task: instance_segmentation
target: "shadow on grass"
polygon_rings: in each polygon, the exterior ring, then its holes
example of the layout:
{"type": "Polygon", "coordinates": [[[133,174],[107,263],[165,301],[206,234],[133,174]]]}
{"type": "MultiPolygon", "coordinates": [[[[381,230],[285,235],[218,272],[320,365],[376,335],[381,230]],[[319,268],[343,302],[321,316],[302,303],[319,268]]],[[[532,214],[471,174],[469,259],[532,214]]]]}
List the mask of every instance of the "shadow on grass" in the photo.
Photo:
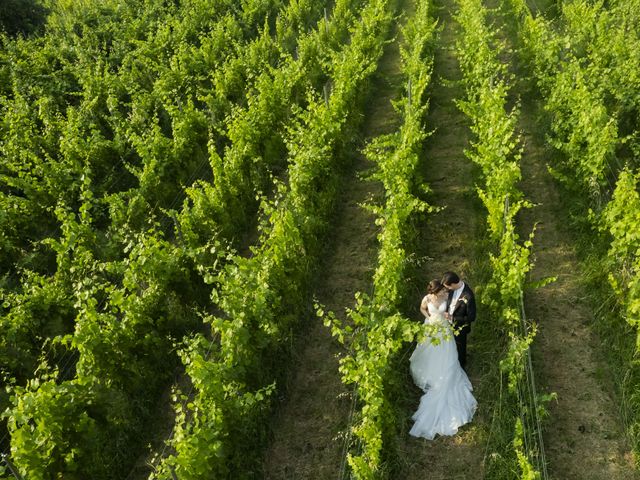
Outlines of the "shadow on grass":
{"type": "Polygon", "coordinates": [[[27,36],[36,33],[42,33],[49,10],[42,4],[40,0],[3,0],[0,4],[0,30],[4,30],[9,36],[13,36],[22,35],[27,36]]]}

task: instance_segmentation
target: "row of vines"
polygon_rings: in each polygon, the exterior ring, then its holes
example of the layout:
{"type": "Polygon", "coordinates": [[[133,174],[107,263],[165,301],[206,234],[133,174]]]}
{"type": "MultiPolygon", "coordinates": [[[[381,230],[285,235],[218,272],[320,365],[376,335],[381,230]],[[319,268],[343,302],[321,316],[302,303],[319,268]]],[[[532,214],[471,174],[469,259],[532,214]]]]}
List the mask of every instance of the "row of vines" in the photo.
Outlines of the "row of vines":
{"type": "Polygon", "coordinates": [[[390,444],[396,429],[391,385],[398,372],[394,369],[394,360],[405,344],[419,335],[420,325],[406,318],[399,310],[406,295],[408,258],[413,248],[415,233],[414,219],[419,212],[428,213],[434,209],[419,198],[418,172],[419,158],[423,142],[427,135],[423,124],[428,105],[426,92],[431,80],[436,24],[433,19],[431,0],[418,0],[416,4],[416,12],[402,30],[403,42],[400,47],[402,75],[407,88],[405,96],[394,105],[403,122],[397,132],[375,138],[365,149],[365,154],[377,167],[371,178],[380,181],[384,188],[384,205],[367,205],[377,217],[376,224],[380,226],[378,264],[373,277],[373,294],[369,296],[361,292],[356,295],[356,307],[348,312],[348,319],[344,322],[331,315],[326,316],[326,324],[331,327],[333,336],[346,346],[348,351],[340,360],[340,371],[345,384],[354,385],[358,408],[351,427],[355,440],[350,447],[348,461],[352,478],[361,479],[383,478],[389,472],[385,462],[389,455],[390,444]]]}
{"type": "Polygon", "coordinates": [[[1,156],[2,248],[2,337],[3,379],[10,395],[2,398],[13,460],[28,478],[52,478],[64,471],[66,478],[121,478],[123,466],[131,465],[143,444],[154,406],[179,362],[174,346],[186,333],[204,329],[199,312],[210,309],[210,285],[244,232],[256,228],[259,197],[273,192],[274,176],[285,177],[287,149],[282,134],[305,120],[313,91],[321,90],[330,72],[331,59],[348,37],[353,2],[342,2],[330,23],[319,2],[202,2],[194,0],[178,6],[153,1],[59,3],[49,17],[44,37],[12,40],[3,36],[0,58],[2,130],[1,156]]]}
{"type": "Polygon", "coordinates": [[[213,343],[204,335],[196,335],[182,353],[187,372],[195,387],[195,394],[189,402],[178,406],[176,433],[170,443],[173,453],[163,459],[153,478],[171,478],[174,473],[181,478],[253,478],[259,458],[252,447],[260,437],[266,435],[265,414],[269,410],[279,374],[277,360],[282,358],[290,341],[291,332],[308,313],[304,309],[310,288],[311,274],[320,252],[340,178],[340,150],[350,137],[368,78],[375,71],[393,15],[387,0],[371,0],[358,10],[349,7],[348,2],[339,2],[341,16],[356,19],[349,42],[336,52],[331,74],[331,96],[327,99],[309,91],[309,106],[298,118],[287,139],[290,156],[286,182],[279,183],[274,199],[261,204],[264,220],[258,245],[252,249],[250,257],[234,256],[216,279],[212,295],[221,312],[204,318],[213,333],[213,343]]]}
{"type": "Polygon", "coordinates": [[[625,404],[627,429],[633,440],[636,453],[640,450],[640,371],[637,364],[637,352],[640,340],[640,173],[637,166],[640,155],[639,117],[640,111],[640,58],[637,53],[640,48],[640,2],[634,1],[590,2],[579,0],[563,3],[557,19],[553,21],[541,15],[535,16],[522,0],[509,0],[506,13],[517,18],[520,57],[544,99],[543,107],[548,119],[550,143],[559,153],[550,171],[566,186],[569,193],[579,199],[581,205],[579,215],[585,219],[582,223],[590,235],[596,235],[605,255],[594,262],[599,275],[605,271],[612,295],[600,301],[616,312],[615,319],[602,319],[599,329],[605,337],[614,339],[611,350],[620,352],[617,358],[620,373],[617,377],[625,404]]]}
{"type": "Polygon", "coordinates": [[[500,61],[505,47],[487,21],[487,10],[480,0],[458,0],[459,9],[456,18],[461,28],[456,50],[463,76],[466,98],[457,102],[459,107],[471,121],[471,129],[475,137],[471,148],[465,152],[466,156],[481,168],[482,175],[481,186],[477,186],[477,192],[487,212],[488,241],[496,250],[490,254],[491,277],[485,287],[481,300],[488,308],[496,322],[496,337],[503,339],[504,350],[500,362],[500,371],[507,384],[506,394],[498,400],[501,404],[494,419],[504,426],[497,431],[511,432],[511,435],[489,440],[500,454],[488,457],[485,467],[486,478],[520,478],[529,480],[540,478],[546,470],[540,428],[537,393],[534,388],[529,361],[529,347],[536,334],[535,325],[525,322],[522,301],[527,275],[532,267],[530,256],[533,234],[523,243],[516,232],[515,217],[520,210],[531,206],[517,186],[521,178],[520,162],[522,147],[516,128],[518,117],[518,104],[509,111],[507,105],[512,76],[508,70],[508,65],[500,61]]]}

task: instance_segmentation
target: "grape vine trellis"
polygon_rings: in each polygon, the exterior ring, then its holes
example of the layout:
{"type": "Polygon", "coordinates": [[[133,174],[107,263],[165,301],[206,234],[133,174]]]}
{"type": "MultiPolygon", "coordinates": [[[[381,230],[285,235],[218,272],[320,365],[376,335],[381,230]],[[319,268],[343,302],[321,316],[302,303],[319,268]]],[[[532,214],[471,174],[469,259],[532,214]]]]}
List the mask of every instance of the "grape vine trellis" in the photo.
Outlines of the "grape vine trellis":
{"type": "MultiPolygon", "coordinates": [[[[19,468],[29,472],[30,477],[35,478],[43,463],[58,461],[56,455],[67,448],[72,452],[65,457],[71,471],[83,462],[80,458],[100,443],[91,438],[87,438],[87,425],[79,421],[76,431],[65,426],[65,415],[86,418],[86,410],[106,410],[111,417],[119,420],[128,429],[137,422],[124,420],[128,406],[146,402],[155,395],[145,395],[142,390],[134,402],[122,401],[123,392],[131,393],[138,387],[146,388],[145,383],[156,385],[158,380],[165,378],[170,369],[166,368],[159,372],[140,361],[146,352],[151,364],[160,366],[169,359],[161,356],[163,351],[171,351],[172,336],[180,337],[186,329],[197,327],[193,324],[192,305],[199,300],[185,296],[186,285],[191,286],[196,294],[202,287],[202,282],[213,271],[198,264],[198,260],[206,261],[212,257],[202,258],[200,250],[209,250],[216,242],[208,239],[198,246],[191,236],[190,250],[181,243],[191,231],[184,227],[197,224],[196,216],[199,211],[182,212],[179,225],[175,213],[169,211],[160,223],[155,220],[155,213],[142,225],[135,225],[134,211],[144,205],[153,211],[162,206],[168,210],[173,209],[182,193],[178,178],[169,179],[175,184],[171,188],[177,191],[176,196],[160,203],[159,198],[150,186],[156,185],[153,172],[155,168],[165,168],[150,155],[149,162],[138,170],[132,165],[127,166],[135,172],[125,173],[130,180],[132,173],[139,179],[140,189],[127,189],[128,185],[114,184],[108,178],[106,185],[116,186],[115,192],[105,192],[96,180],[99,176],[87,169],[77,173],[83,173],[79,197],[79,208],[70,200],[64,207],[55,209],[55,214],[62,227],[63,233],[60,238],[48,238],[50,234],[45,234],[45,241],[57,255],[58,264],[55,279],[60,277],[68,283],[78,281],[66,289],[73,291],[61,297],[79,300],[74,307],[85,313],[76,324],[78,335],[73,337],[55,332],[51,336],[58,339],[58,348],[64,347],[69,341],[76,342],[75,346],[87,354],[77,363],[72,349],[60,359],[55,359],[62,377],[42,375],[28,386],[41,393],[34,394],[30,392],[23,397],[29,400],[39,399],[42,408],[28,409],[27,401],[8,414],[8,419],[21,421],[32,415],[34,422],[40,422],[42,432],[48,432],[47,427],[59,436],[50,435],[47,445],[51,446],[53,455],[42,457],[43,449],[29,451],[28,435],[14,434],[12,452],[30,455],[28,460],[38,464],[36,468],[19,461],[19,468]],[[100,230],[94,227],[104,219],[104,211],[96,218],[96,210],[109,206],[111,219],[115,226],[109,227],[106,235],[100,237],[100,230]],[[165,232],[169,232],[171,223],[177,224],[178,244],[165,240],[165,232]],[[126,352],[128,360],[119,365],[105,353],[106,349],[113,353],[126,352]],[[90,383],[90,371],[105,373],[101,377],[108,386],[90,383]],[[96,230],[100,239],[109,238],[108,251],[100,251],[101,244],[96,247],[96,230]],[[66,367],[74,367],[78,372],[81,381],[68,381],[68,376],[75,376],[66,367]],[[172,323],[175,319],[174,329],[168,334],[162,322],[172,323]],[[131,374],[128,385],[121,379],[128,368],[131,374]],[[60,408],[56,409],[51,402],[49,412],[45,406],[46,401],[55,400],[60,408]],[[83,435],[81,448],[74,448],[73,444],[83,435]],[[164,312],[158,308],[164,301],[169,308],[164,312]],[[147,382],[136,382],[141,376],[146,376],[147,382]],[[127,332],[122,328],[123,324],[130,328],[127,332]],[[17,411],[23,416],[11,415],[17,411]],[[42,423],[44,417],[51,421],[42,423]],[[145,191],[153,193],[145,197],[145,191]],[[112,258],[113,254],[118,258],[115,262],[112,258]],[[121,260],[123,252],[126,258],[121,260]],[[201,273],[202,279],[196,278],[201,273]],[[81,322],[84,328],[80,331],[81,322]]],[[[291,2],[282,15],[275,22],[276,34],[273,38],[268,27],[260,29],[257,17],[266,17],[283,5],[279,2],[245,2],[240,9],[234,2],[220,2],[220,7],[207,12],[205,6],[211,7],[213,3],[193,0],[187,9],[183,10],[184,17],[160,9],[147,8],[143,11],[152,17],[154,13],[167,14],[155,35],[151,34],[148,43],[141,39],[131,51],[122,52],[127,67],[133,67],[137,60],[149,61],[146,76],[137,76],[139,72],[122,68],[120,78],[112,72],[92,79],[93,70],[84,73],[82,69],[87,67],[83,61],[79,62],[78,70],[87,89],[84,94],[88,100],[92,100],[91,94],[104,94],[102,84],[114,88],[106,102],[107,109],[114,119],[115,144],[122,143],[124,137],[128,137],[142,153],[158,149],[166,153],[171,143],[153,122],[148,131],[135,121],[141,121],[141,115],[133,116],[134,127],[118,124],[124,117],[123,113],[126,88],[137,87],[136,81],[140,80],[142,84],[131,95],[134,99],[134,113],[142,115],[147,107],[153,109],[159,102],[177,119],[172,126],[175,151],[186,158],[192,155],[189,149],[195,135],[213,156],[219,146],[215,141],[207,142],[206,135],[203,141],[199,136],[205,118],[195,106],[202,107],[203,103],[221,113],[227,110],[234,101],[233,95],[225,100],[224,95],[240,91],[244,97],[245,89],[251,105],[253,78],[262,71],[270,69],[269,61],[273,60],[273,53],[282,50],[282,55],[298,37],[307,42],[299,48],[301,63],[313,64],[314,47],[302,31],[309,19],[319,15],[318,2],[291,2]],[[217,62],[223,58],[226,62],[223,68],[210,69],[217,86],[225,102],[216,106],[213,98],[199,99],[197,94],[189,100],[184,101],[195,88],[190,81],[203,79],[189,68],[199,66],[188,61],[192,57],[203,61],[203,55],[213,55],[206,60],[217,62]],[[168,71],[162,66],[158,81],[152,87],[145,81],[152,77],[158,64],[152,62],[147,55],[161,44],[165,49],[158,56],[158,60],[166,59],[167,47],[185,38],[196,39],[200,49],[179,48],[173,62],[167,61],[173,68],[168,71]],[[214,27],[204,35],[196,35],[198,28],[208,29],[214,27]],[[231,56],[221,55],[229,47],[235,51],[231,56]],[[173,30],[166,29],[173,19],[176,23],[173,30]],[[201,7],[202,11],[195,15],[191,9],[201,7]],[[131,64],[126,62],[128,53],[134,58],[131,64]],[[289,47],[278,46],[286,38],[289,47]],[[241,81],[244,74],[248,73],[246,82],[241,81]],[[165,37],[172,31],[176,37],[165,37]],[[213,41],[219,41],[217,51],[213,41]],[[144,142],[143,138],[149,139],[149,145],[144,142]]],[[[92,109],[81,110],[88,116],[72,115],[74,110],[69,108],[71,120],[66,143],[62,146],[72,153],[82,153],[83,130],[72,130],[86,121],[108,117],[101,113],[106,104],[100,101],[87,102],[96,106],[95,113],[92,109]],[[77,146],[70,141],[77,137],[77,146]]],[[[38,298],[26,289],[18,295],[4,296],[4,306],[18,306],[12,311],[16,314],[12,319],[20,320],[21,298],[28,299],[35,305],[38,298]]],[[[193,169],[185,168],[186,185],[190,185],[209,159],[205,157],[193,169]]],[[[336,42],[342,41],[347,27],[342,16],[331,33],[325,24],[323,31],[336,35],[336,42]]],[[[43,276],[42,289],[54,293],[62,288],[54,282],[47,282],[43,276]]],[[[257,81],[259,90],[266,95],[268,89],[267,76],[263,75],[257,81]]],[[[113,422],[114,443],[124,443],[120,436],[123,429],[113,422]]],[[[82,19],[70,15],[61,20],[62,30],[66,31],[65,22],[77,22],[82,26],[82,19]]],[[[103,473],[96,472],[103,467],[99,462],[91,461],[95,472],[88,474],[98,479],[103,473]]],[[[259,106],[273,117],[275,112],[269,106],[269,102],[258,102],[259,106]]],[[[289,116],[290,112],[281,112],[275,123],[281,126],[289,116]]],[[[113,29],[124,37],[131,33],[125,28],[129,25],[126,21],[122,29],[113,29]]],[[[80,12],[85,14],[84,7],[91,13],[92,2],[81,5],[80,12]]],[[[239,121],[229,138],[234,141],[233,133],[242,134],[239,121]]],[[[308,76],[312,84],[317,71],[309,69],[308,76]]],[[[122,459],[112,455],[111,463],[122,464],[122,459]]],[[[96,449],[104,452],[103,457],[108,461],[109,451],[100,447],[96,449]]],[[[247,108],[247,116],[257,113],[258,109],[247,108]]],[[[31,280],[35,275],[26,273],[21,280],[31,280]]],[[[285,102],[288,95],[277,95],[277,100],[285,102]]],[[[89,34],[82,37],[84,41],[90,42],[93,37],[89,34]]],[[[244,118],[235,110],[233,120],[244,118]]],[[[26,393],[16,385],[14,393],[26,393]]],[[[153,31],[156,24],[151,20],[149,31],[153,31]]],[[[83,54],[93,49],[76,49],[83,54]]],[[[209,85],[204,81],[204,88],[199,93],[204,93],[209,85]]],[[[170,159],[166,159],[164,166],[172,166],[170,159]]],[[[51,470],[66,468],[54,465],[51,470]]],[[[265,128],[260,133],[264,135],[270,131],[265,128]]],[[[101,472],[110,471],[109,464],[101,472]]],[[[104,21],[103,26],[115,24],[104,21]]],[[[16,327],[27,327],[24,322],[16,327]]],[[[265,142],[254,138],[255,143],[265,142]]],[[[299,104],[305,105],[304,97],[299,104]]],[[[100,146],[106,143],[95,141],[100,146]]],[[[275,157],[278,152],[269,152],[275,157]]],[[[105,160],[101,157],[91,160],[105,160]]],[[[271,138],[279,138],[275,133],[271,138]]],[[[243,142],[246,147],[251,142],[243,142]]],[[[292,106],[299,102],[291,101],[292,106]]],[[[25,54],[26,49],[18,52],[25,54]]],[[[237,98],[241,104],[243,99],[237,98]]],[[[34,139],[38,137],[34,131],[34,139]]],[[[196,154],[196,161],[200,160],[196,154]]]]}
{"type": "MultiPolygon", "coordinates": [[[[488,27],[486,19],[487,11],[480,0],[458,0],[459,9],[456,18],[462,29],[456,48],[461,67],[467,98],[458,102],[459,107],[471,120],[476,140],[465,154],[482,168],[483,186],[477,188],[478,194],[486,208],[489,237],[498,247],[498,254],[490,254],[492,277],[486,286],[481,299],[500,321],[499,328],[508,338],[507,352],[500,362],[501,372],[506,373],[509,398],[500,398],[499,402],[514,405],[512,417],[514,431],[511,449],[520,472],[518,477],[527,480],[548,478],[540,420],[541,409],[532,371],[529,348],[535,336],[536,326],[526,321],[522,299],[526,276],[532,267],[529,257],[534,234],[521,245],[515,229],[515,216],[523,208],[531,207],[516,186],[521,177],[519,162],[521,155],[520,141],[515,132],[517,117],[517,106],[510,112],[505,111],[510,77],[506,65],[499,62],[500,46],[495,32],[488,27]]],[[[494,460],[485,456],[487,476],[491,477],[494,460]]]]}
{"type": "MultiPolygon", "coordinates": [[[[86,452],[102,452],[109,432],[118,434],[116,443],[134,436],[126,419],[137,418],[129,403],[168,374],[151,368],[185,333],[189,337],[181,354],[198,395],[208,398],[178,402],[178,436],[170,440],[171,457],[156,475],[168,479],[172,468],[195,476],[229,468],[208,456],[234,449],[230,437],[254,421],[262,426],[273,388],[254,368],[278,369],[261,361],[281,349],[303,308],[306,278],[314,265],[315,235],[323,231],[331,203],[336,151],[348,141],[349,125],[358,112],[358,92],[372,72],[391,19],[386,0],[338,1],[331,19],[319,1],[189,0],[180,12],[173,1],[100,2],[59,2],[65,7],[50,17],[50,37],[13,40],[3,36],[0,54],[0,156],[0,265],[12,273],[2,279],[2,371],[9,380],[14,408],[8,415],[18,467],[2,456],[8,473],[38,478],[95,465],[97,478],[109,468],[86,452]],[[256,222],[260,240],[247,257],[226,250],[256,222]],[[190,337],[201,326],[197,313],[209,309],[211,284],[213,298],[224,313],[205,318],[215,335],[190,337]],[[199,439],[211,442],[203,455],[177,457],[199,439]],[[113,352],[127,360],[118,365],[113,352]],[[201,413],[213,404],[211,416],[201,413]]],[[[623,131],[640,104],[637,24],[638,2],[565,2],[562,12],[566,33],[558,37],[543,20],[530,18],[525,3],[511,0],[519,15],[523,56],[528,58],[552,116],[552,142],[576,169],[575,183],[592,199],[594,223],[610,241],[608,260],[612,283],[627,321],[637,330],[640,316],[639,210],[637,165],[617,166],[616,149],[623,144],[638,155],[638,133],[623,131]]],[[[343,375],[363,390],[355,431],[361,442],[348,459],[355,476],[368,479],[380,473],[385,437],[391,429],[383,379],[390,360],[403,342],[416,336],[416,329],[397,314],[412,214],[431,210],[411,192],[417,148],[426,135],[420,125],[432,61],[425,47],[434,33],[427,0],[420,1],[416,18],[404,31],[403,66],[408,94],[398,105],[405,123],[398,134],[377,139],[365,151],[380,167],[378,175],[389,195],[384,206],[372,206],[383,228],[374,294],[360,296],[350,318],[361,327],[356,332],[334,324],[336,334],[351,336],[353,351],[343,363],[343,375]]],[[[488,211],[488,230],[499,251],[492,257],[494,276],[485,299],[510,333],[510,351],[502,363],[520,408],[512,448],[524,479],[547,476],[528,347],[534,336],[522,309],[522,282],[529,268],[529,242],[519,243],[512,224],[518,210],[528,205],[517,190],[519,141],[512,132],[518,110],[504,112],[509,78],[490,52],[463,45],[458,49],[469,97],[458,104],[473,120],[477,140],[466,154],[483,168],[485,182],[478,192],[488,211]],[[514,278],[505,288],[502,278],[514,278]]],[[[468,37],[481,49],[496,38],[483,24],[481,3],[463,0],[468,37]]]]}
{"type": "MultiPolygon", "coordinates": [[[[550,142],[560,153],[552,171],[589,209],[583,212],[592,230],[608,247],[603,260],[595,262],[607,275],[612,292],[608,302],[635,331],[635,346],[616,368],[624,372],[618,380],[625,397],[623,401],[628,433],[633,440],[635,453],[640,451],[639,424],[640,376],[635,359],[640,343],[640,256],[636,232],[640,230],[640,208],[638,189],[638,159],[640,155],[638,112],[640,105],[640,58],[637,53],[640,48],[640,3],[636,0],[611,2],[575,0],[563,3],[557,21],[552,23],[540,15],[534,16],[523,0],[510,0],[506,5],[509,14],[517,20],[518,51],[544,99],[544,107],[551,120],[550,142]]],[[[625,326],[604,321],[602,330],[620,330],[625,326]]]]}
{"type": "Polygon", "coordinates": [[[380,225],[378,264],[374,275],[372,295],[356,293],[356,307],[348,311],[349,323],[343,323],[330,313],[324,321],[337,339],[348,347],[349,352],[340,361],[340,372],[345,383],[354,385],[353,409],[347,438],[356,437],[355,445],[347,445],[346,459],[348,463],[351,477],[357,479],[374,479],[384,476],[383,456],[389,437],[393,434],[394,426],[388,389],[389,379],[397,374],[391,367],[394,358],[405,342],[413,340],[421,330],[416,323],[404,318],[398,309],[403,297],[408,253],[414,234],[411,220],[417,213],[433,211],[432,207],[419,199],[414,191],[420,150],[423,140],[427,137],[422,124],[427,108],[426,90],[430,82],[433,60],[431,49],[437,25],[431,18],[431,0],[417,1],[416,12],[402,30],[404,40],[400,48],[402,71],[407,87],[406,96],[394,105],[401,116],[402,123],[398,132],[376,138],[365,148],[365,153],[377,166],[377,170],[372,176],[383,183],[385,191],[385,204],[380,206],[374,205],[367,206],[377,215],[376,224],[380,225]]]}
{"type": "Polygon", "coordinates": [[[245,445],[264,429],[260,425],[269,405],[277,377],[273,363],[286,343],[303,305],[312,263],[318,249],[317,238],[324,230],[328,211],[334,198],[335,167],[337,146],[343,141],[358,101],[359,91],[375,68],[391,18],[386,2],[375,0],[365,3],[360,13],[361,21],[355,23],[349,43],[341,44],[340,61],[333,67],[332,78],[334,89],[327,102],[317,96],[310,98],[308,110],[302,113],[288,144],[292,160],[289,166],[288,186],[280,185],[273,203],[263,202],[262,207],[268,219],[268,228],[263,228],[260,244],[249,259],[236,256],[216,280],[217,287],[212,294],[225,315],[206,318],[220,340],[211,358],[203,356],[204,337],[196,338],[182,356],[197,393],[184,410],[178,410],[178,428],[171,444],[176,453],[165,458],[153,478],[170,478],[173,468],[180,477],[193,478],[206,474],[224,476],[232,472],[238,478],[246,477],[253,468],[245,445]]]}

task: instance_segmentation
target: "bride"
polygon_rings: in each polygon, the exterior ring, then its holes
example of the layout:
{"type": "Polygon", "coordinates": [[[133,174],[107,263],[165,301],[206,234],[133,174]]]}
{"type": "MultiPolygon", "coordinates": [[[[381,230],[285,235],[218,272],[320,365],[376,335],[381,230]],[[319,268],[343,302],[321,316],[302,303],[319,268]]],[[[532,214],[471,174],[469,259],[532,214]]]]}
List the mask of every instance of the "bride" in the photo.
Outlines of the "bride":
{"type": "Polygon", "coordinates": [[[411,436],[422,437],[432,440],[436,434],[445,435],[454,435],[460,426],[470,422],[476,409],[477,403],[471,392],[472,386],[465,372],[460,366],[452,330],[444,315],[447,304],[448,290],[437,280],[432,280],[428,285],[427,294],[422,301],[420,309],[425,317],[424,325],[428,325],[427,338],[417,346],[410,359],[411,373],[416,384],[426,392],[421,398],[419,408],[412,417],[415,422],[410,431],[411,436]]]}

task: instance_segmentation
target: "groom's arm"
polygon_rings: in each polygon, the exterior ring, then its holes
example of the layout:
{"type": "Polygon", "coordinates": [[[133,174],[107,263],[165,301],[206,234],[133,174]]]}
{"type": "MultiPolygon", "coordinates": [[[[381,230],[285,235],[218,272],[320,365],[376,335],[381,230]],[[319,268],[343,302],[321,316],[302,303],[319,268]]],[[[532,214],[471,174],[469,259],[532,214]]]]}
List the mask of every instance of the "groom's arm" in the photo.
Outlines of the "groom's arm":
{"type": "Polygon", "coordinates": [[[472,292],[468,295],[467,312],[467,319],[468,323],[475,321],[476,317],[476,306],[475,297],[473,293],[472,292]]]}

